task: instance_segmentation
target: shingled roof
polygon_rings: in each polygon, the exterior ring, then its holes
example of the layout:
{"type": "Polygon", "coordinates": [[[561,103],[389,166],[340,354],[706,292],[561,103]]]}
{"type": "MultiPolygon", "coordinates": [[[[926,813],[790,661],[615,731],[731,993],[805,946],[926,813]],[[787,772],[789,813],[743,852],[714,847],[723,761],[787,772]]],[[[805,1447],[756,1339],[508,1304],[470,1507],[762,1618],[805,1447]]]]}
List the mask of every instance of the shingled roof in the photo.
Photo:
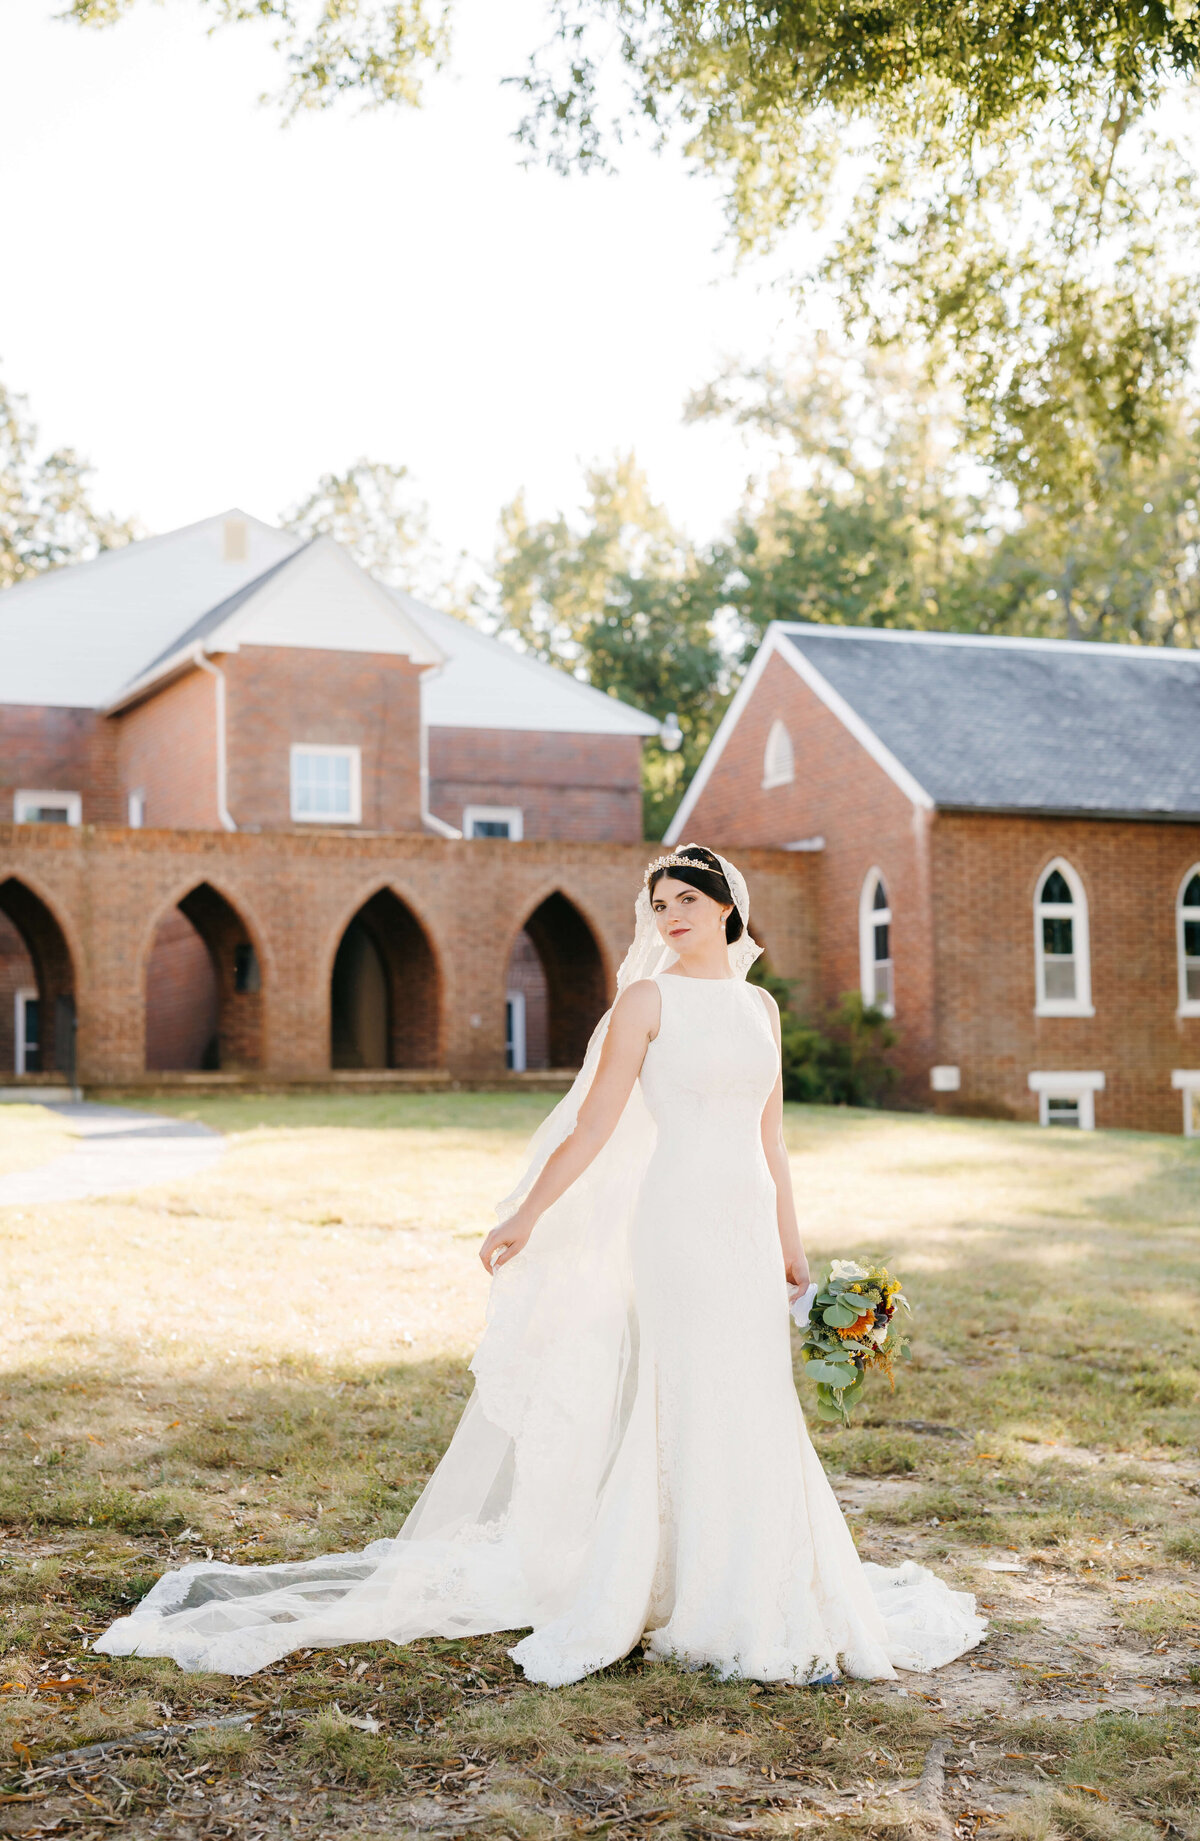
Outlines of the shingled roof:
{"type": "Polygon", "coordinates": [[[1200,819],[1200,652],[1108,644],[776,623],[770,628],[760,653],[693,783],[689,805],[711,773],[768,656],[777,654],[787,661],[918,804],[944,809],[1169,819],[1200,819]]]}

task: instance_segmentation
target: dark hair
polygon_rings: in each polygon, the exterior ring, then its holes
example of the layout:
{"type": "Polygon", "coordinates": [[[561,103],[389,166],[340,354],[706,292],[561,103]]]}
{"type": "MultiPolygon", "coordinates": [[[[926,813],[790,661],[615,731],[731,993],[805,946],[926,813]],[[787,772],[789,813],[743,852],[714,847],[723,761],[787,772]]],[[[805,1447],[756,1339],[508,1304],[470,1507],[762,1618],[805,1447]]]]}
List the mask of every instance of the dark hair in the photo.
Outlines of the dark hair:
{"type": "Polygon", "coordinates": [[[727,942],[732,943],[741,938],[744,928],[730,886],[715,854],[704,846],[689,846],[672,854],[677,857],[684,856],[689,860],[686,864],[679,862],[654,870],[649,879],[649,892],[652,900],[657,882],[664,876],[686,883],[720,904],[731,908],[725,924],[727,942]]]}

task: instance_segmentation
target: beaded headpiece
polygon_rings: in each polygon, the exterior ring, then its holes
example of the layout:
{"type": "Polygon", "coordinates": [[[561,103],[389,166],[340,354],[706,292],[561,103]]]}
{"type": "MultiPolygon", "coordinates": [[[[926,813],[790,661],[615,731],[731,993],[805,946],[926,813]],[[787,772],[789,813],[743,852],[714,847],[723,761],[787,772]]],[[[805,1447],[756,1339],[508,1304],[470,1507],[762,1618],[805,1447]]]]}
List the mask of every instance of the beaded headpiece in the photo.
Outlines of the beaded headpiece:
{"type": "Polygon", "coordinates": [[[645,873],[644,883],[647,887],[651,879],[658,871],[674,867],[685,867],[695,870],[704,870],[711,874],[722,874],[719,869],[714,870],[713,866],[692,856],[674,853],[659,857],[649,865],[645,873]]]}

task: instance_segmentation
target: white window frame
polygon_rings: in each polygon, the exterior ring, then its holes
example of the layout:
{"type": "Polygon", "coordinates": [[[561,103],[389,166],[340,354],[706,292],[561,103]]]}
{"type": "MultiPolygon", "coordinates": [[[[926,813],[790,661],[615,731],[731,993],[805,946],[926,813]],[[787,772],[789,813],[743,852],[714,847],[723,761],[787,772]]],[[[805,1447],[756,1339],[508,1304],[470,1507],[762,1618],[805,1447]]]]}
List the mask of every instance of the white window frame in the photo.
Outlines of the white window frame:
{"type": "Polygon", "coordinates": [[[864,1005],[879,1009],[885,1017],[892,1018],[895,1014],[895,990],[894,945],[891,935],[893,917],[889,896],[886,908],[876,910],[873,905],[876,889],[882,884],[886,893],[886,880],[878,866],[873,866],[865,878],[860,895],[859,915],[860,988],[864,1005]],[[881,1005],[874,1000],[876,963],[887,963],[890,968],[891,999],[881,1005]],[[877,962],[874,955],[874,928],[879,923],[889,927],[889,960],[877,962]]]}
{"type": "MultiPolygon", "coordinates": [[[[1200,908],[1184,907],[1184,895],[1193,878],[1200,875],[1200,864],[1193,864],[1186,872],[1180,883],[1176,904],[1177,957],[1178,977],[1178,1004],[1177,1015],[1181,1017],[1200,1016],[1200,999],[1189,999],[1187,991],[1187,959],[1184,928],[1185,918],[1192,918],[1200,922],[1200,908]]],[[[1200,966],[1200,960],[1193,960],[1194,965],[1200,966]]]]}
{"type": "Polygon", "coordinates": [[[509,826],[508,839],[495,841],[523,841],[523,808],[512,806],[469,805],[463,808],[462,833],[464,838],[474,838],[474,822],[507,822],[509,826]]]}
{"type": "Polygon", "coordinates": [[[127,820],[129,828],[139,829],[144,827],[147,795],[144,789],[137,789],[129,792],[127,800],[127,820]]]}
{"type": "Polygon", "coordinates": [[[1095,1013],[1092,1003],[1090,964],[1090,936],[1087,898],[1082,882],[1077,873],[1065,859],[1056,858],[1042,868],[1037,880],[1033,909],[1035,942],[1035,1015],[1047,1017],[1092,1017],[1095,1013]],[[1072,922],[1072,940],[1075,969],[1075,995],[1072,999],[1047,997],[1045,989],[1046,957],[1043,944],[1043,922],[1045,918],[1070,918],[1072,922]],[[1063,877],[1071,894],[1070,903],[1046,903],[1041,896],[1047,880],[1057,871],[1063,877]]]}
{"type": "Polygon", "coordinates": [[[1039,1102],[1039,1124],[1045,1128],[1050,1124],[1049,1103],[1052,1099],[1072,1101],[1079,1105],[1079,1130],[1095,1130],[1094,1094],[1105,1089],[1107,1076],[1101,1071],[1032,1071],[1027,1078],[1030,1090],[1037,1094],[1039,1102]]]}
{"type": "Polygon", "coordinates": [[[23,817],[24,810],[29,806],[48,806],[62,808],[66,813],[66,824],[73,826],[81,825],[82,802],[80,793],[56,790],[18,789],[13,796],[14,823],[35,823],[40,821],[23,817]]]}
{"type": "Polygon", "coordinates": [[[768,790],[792,783],[795,778],[794,748],[789,731],[781,718],[776,718],[771,725],[764,750],[762,790],[768,790]]]}
{"type": "MultiPolygon", "coordinates": [[[[25,1005],[30,999],[37,1000],[40,993],[36,987],[19,987],[14,994],[14,1072],[18,1075],[26,1074],[25,1061],[27,1046],[25,1030],[25,1005]]],[[[41,1022],[39,1017],[39,1032],[41,1022]]]]}
{"type": "Polygon", "coordinates": [[[289,760],[290,809],[292,821],[296,823],[334,825],[356,825],[361,823],[361,750],[358,746],[343,745],[304,744],[291,744],[289,760]],[[346,757],[350,763],[350,810],[345,813],[318,813],[297,811],[297,763],[301,757],[346,757]]]}
{"type": "Polygon", "coordinates": [[[1183,1103],[1183,1135],[1188,1138],[1200,1137],[1200,1070],[1177,1069],[1172,1071],[1172,1088],[1181,1092],[1183,1103]]]}
{"type": "Polygon", "coordinates": [[[506,992],[506,1006],[511,1006],[512,1014],[512,1072],[523,1072],[527,1070],[526,1013],[526,1001],[525,992],[510,990],[506,992]]]}

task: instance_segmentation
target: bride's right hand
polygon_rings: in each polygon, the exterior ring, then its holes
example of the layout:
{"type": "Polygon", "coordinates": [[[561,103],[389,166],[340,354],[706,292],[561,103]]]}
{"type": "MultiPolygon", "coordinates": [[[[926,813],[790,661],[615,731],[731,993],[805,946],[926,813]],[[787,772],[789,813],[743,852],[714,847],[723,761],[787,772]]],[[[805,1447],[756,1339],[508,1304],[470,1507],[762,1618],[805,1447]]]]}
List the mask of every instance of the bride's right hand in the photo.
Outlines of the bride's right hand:
{"type": "Polygon", "coordinates": [[[498,1225],[489,1232],[480,1250],[479,1258],[489,1276],[519,1253],[528,1242],[534,1223],[524,1221],[519,1210],[507,1221],[498,1225]]]}

